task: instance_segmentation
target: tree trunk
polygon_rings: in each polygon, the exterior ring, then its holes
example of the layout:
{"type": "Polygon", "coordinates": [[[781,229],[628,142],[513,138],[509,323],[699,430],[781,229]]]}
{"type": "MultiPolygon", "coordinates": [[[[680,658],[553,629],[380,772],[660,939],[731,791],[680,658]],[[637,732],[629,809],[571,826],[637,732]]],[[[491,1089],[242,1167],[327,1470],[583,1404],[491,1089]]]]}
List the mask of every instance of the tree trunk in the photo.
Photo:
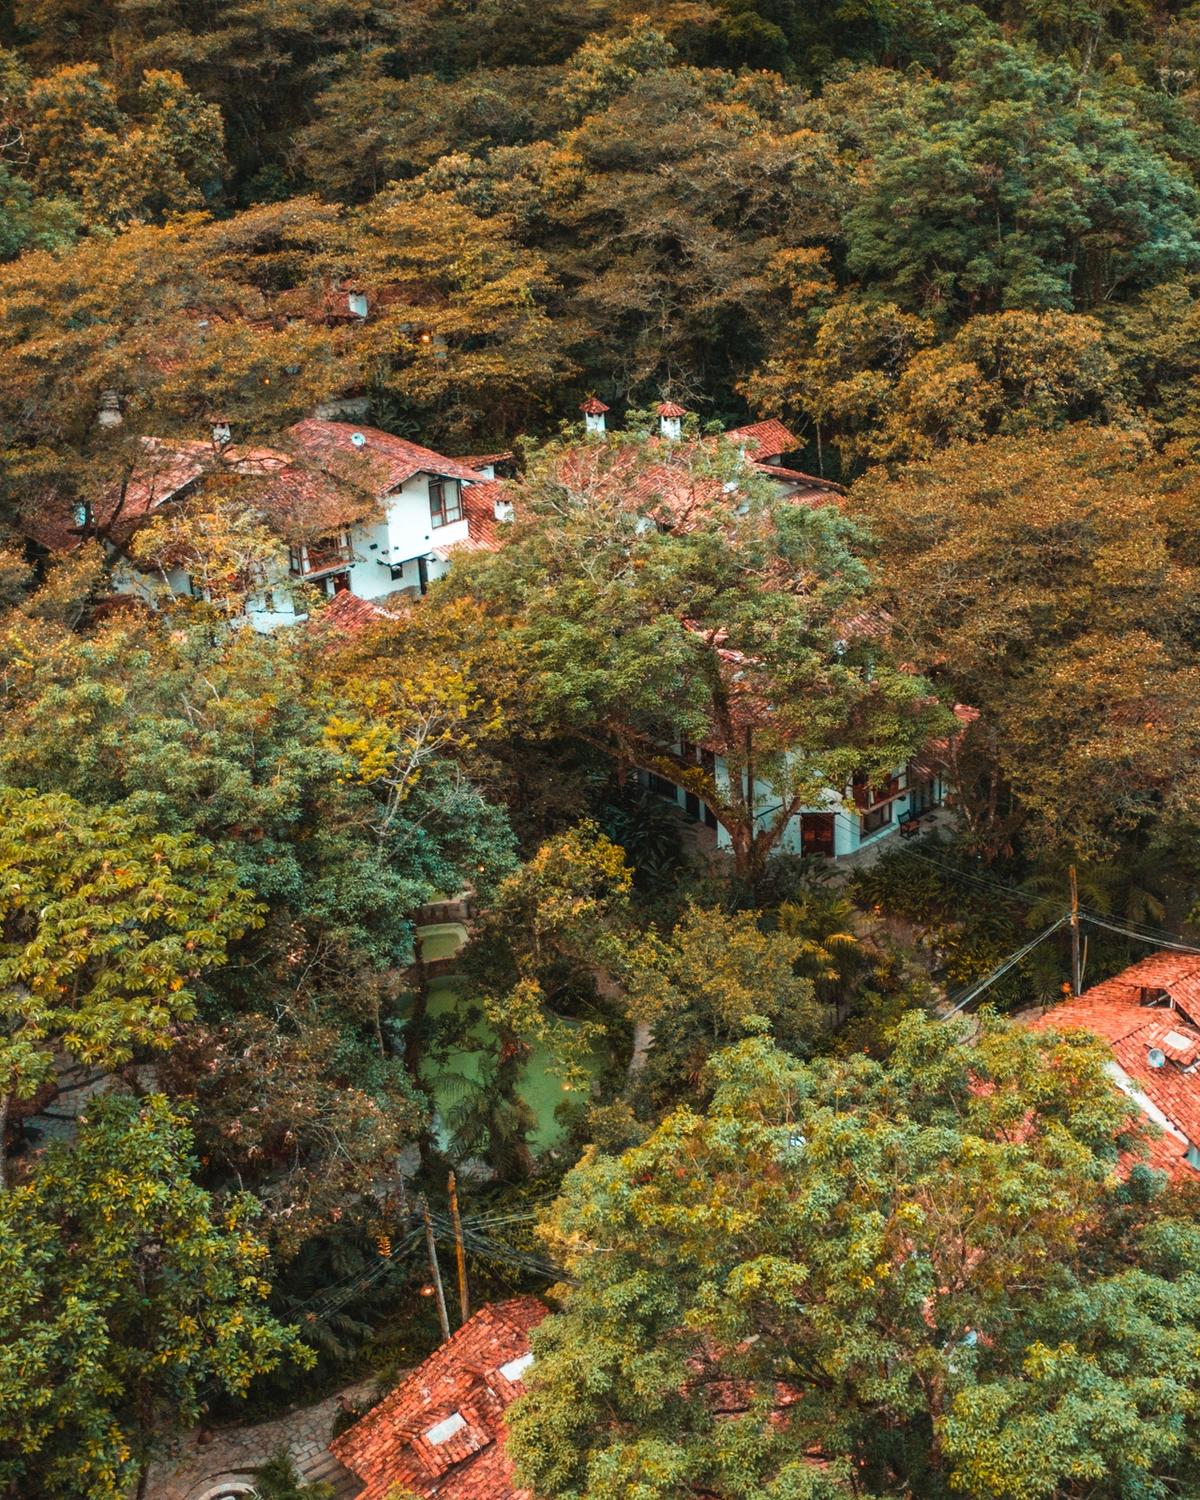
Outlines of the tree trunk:
{"type": "Polygon", "coordinates": [[[423,1059],[424,1029],[428,1013],[429,993],[429,980],[428,969],[424,959],[423,946],[419,931],[414,930],[414,944],[416,984],[413,1003],[408,1023],[405,1030],[404,1065],[414,1083],[419,1087],[424,1087],[420,1075],[420,1064],[423,1059]]]}

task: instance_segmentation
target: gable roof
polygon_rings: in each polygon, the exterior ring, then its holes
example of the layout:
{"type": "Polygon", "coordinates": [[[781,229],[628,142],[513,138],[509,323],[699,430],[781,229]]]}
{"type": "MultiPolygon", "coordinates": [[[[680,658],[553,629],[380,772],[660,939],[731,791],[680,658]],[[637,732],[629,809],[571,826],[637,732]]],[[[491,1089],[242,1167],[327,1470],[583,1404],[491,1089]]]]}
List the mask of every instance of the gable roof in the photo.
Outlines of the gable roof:
{"type": "Polygon", "coordinates": [[[1164,1135],[1149,1142],[1149,1164],[1181,1177],[1197,1171],[1184,1158],[1189,1145],[1200,1147],[1200,955],[1159,952],[1043,1014],[1031,1023],[1034,1030],[1083,1028],[1106,1040],[1113,1054],[1113,1081],[1134,1100],[1142,1114],[1163,1129],[1164,1135]],[[1153,1066],[1149,1058],[1152,1048],[1163,1054],[1162,1066],[1153,1066]]]}
{"type": "Polygon", "coordinates": [[[314,464],[342,471],[345,477],[373,489],[377,497],[385,495],[418,473],[455,478],[468,482],[478,482],[484,477],[466,464],[376,428],[359,424],[309,418],[292,425],[285,434],[288,444],[314,464]],[[354,441],[357,436],[364,440],[360,445],[354,441]]]}
{"type": "Polygon", "coordinates": [[[336,593],[311,620],[310,628],[320,636],[344,637],[357,635],[372,625],[384,620],[394,620],[400,618],[399,614],[360,597],[345,589],[336,593]]]}
{"type": "Polygon", "coordinates": [[[746,449],[748,457],[757,457],[764,461],[791,451],[799,447],[799,441],[782,422],[775,418],[771,418],[729,430],[724,434],[728,441],[746,449]]]}
{"type": "Polygon", "coordinates": [[[507,499],[503,485],[498,481],[493,480],[465,487],[462,496],[463,509],[468,525],[468,536],[466,540],[450,546],[446,550],[497,551],[503,543],[498,528],[507,523],[496,520],[496,505],[507,499]]]}
{"type": "Polygon", "coordinates": [[[139,438],[129,471],[123,482],[110,484],[92,503],[92,524],[108,533],[122,537],[169,500],[184,497],[198,480],[207,475],[272,480],[290,466],[289,456],[271,448],[239,445],[217,446],[212,441],[144,436],[139,438]]]}
{"type": "Polygon", "coordinates": [[[522,1379],[529,1357],[529,1333],[549,1312],[537,1298],[526,1296],[483,1307],[367,1415],[329,1444],[332,1454],[366,1484],[357,1500],[382,1500],[397,1486],[433,1500],[529,1500],[528,1491],[516,1489],[504,1445],[504,1412],[523,1388],[522,1379]]]}

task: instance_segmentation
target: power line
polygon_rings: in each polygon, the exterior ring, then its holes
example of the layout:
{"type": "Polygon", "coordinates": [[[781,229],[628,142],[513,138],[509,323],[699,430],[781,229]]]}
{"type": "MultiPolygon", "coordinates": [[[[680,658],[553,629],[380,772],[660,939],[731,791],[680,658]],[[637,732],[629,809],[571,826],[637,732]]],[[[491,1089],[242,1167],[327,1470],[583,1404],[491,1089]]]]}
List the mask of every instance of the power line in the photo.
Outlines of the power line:
{"type": "Polygon", "coordinates": [[[947,1019],[960,1011],[975,999],[1050,936],[1069,921],[1069,913],[1064,913],[1037,936],[1012,954],[980,981],[972,985],[967,992],[942,1018],[947,1019]]]}
{"type": "MultiPolygon", "coordinates": [[[[1128,918],[1117,918],[1113,914],[1080,905],[1080,916],[1102,926],[1109,925],[1110,929],[1123,935],[1147,941],[1158,941],[1160,945],[1188,952],[1200,952],[1192,945],[1183,944],[1176,933],[1128,918]],[[1113,922],[1126,925],[1111,926],[1113,922]]],[[[898,852],[904,857],[916,859],[949,875],[1032,906],[1045,901],[1047,897],[1034,895],[997,880],[962,869],[917,850],[909,848],[898,852]]]]}
{"type": "Polygon", "coordinates": [[[1157,934],[1137,932],[1127,927],[1117,925],[1081,910],[1082,920],[1116,933],[1147,943],[1185,953],[1200,955],[1200,948],[1178,942],[1157,934]]]}
{"type": "Polygon", "coordinates": [[[936,859],[911,847],[896,852],[900,857],[916,859],[957,878],[1003,894],[1007,897],[1016,899],[1031,905],[1036,904],[1045,899],[989,877],[983,876],[936,859]]]}
{"type": "Polygon", "coordinates": [[[1108,921],[1124,924],[1122,929],[1128,936],[1140,936],[1161,941],[1164,946],[1181,945],[1181,940],[1177,933],[1129,918],[1118,917],[1112,914],[1081,906],[1080,914],[1098,922],[1108,921]]]}

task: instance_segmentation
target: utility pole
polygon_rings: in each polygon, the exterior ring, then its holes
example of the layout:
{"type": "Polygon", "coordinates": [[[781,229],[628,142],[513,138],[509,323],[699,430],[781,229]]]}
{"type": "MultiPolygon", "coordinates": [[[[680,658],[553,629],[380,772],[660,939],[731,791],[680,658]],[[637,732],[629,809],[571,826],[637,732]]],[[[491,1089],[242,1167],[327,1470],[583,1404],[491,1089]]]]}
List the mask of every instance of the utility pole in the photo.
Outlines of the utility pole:
{"type": "Polygon", "coordinates": [[[1071,906],[1070,924],[1071,928],[1072,962],[1072,995],[1077,996],[1081,993],[1082,977],[1080,938],[1079,905],[1076,868],[1073,864],[1069,867],[1071,906]]]}
{"type": "Polygon", "coordinates": [[[443,1341],[450,1339],[450,1331],[442,1281],[436,1250],[436,1246],[427,1198],[422,1194],[420,1204],[423,1220],[432,1280],[435,1293],[443,1341]]]}
{"type": "Polygon", "coordinates": [[[455,1243],[457,1274],[460,1302],[461,1320],[464,1324],[469,1319],[469,1299],[462,1226],[460,1217],[455,1173],[451,1170],[448,1180],[449,1204],[455,1243]]]}

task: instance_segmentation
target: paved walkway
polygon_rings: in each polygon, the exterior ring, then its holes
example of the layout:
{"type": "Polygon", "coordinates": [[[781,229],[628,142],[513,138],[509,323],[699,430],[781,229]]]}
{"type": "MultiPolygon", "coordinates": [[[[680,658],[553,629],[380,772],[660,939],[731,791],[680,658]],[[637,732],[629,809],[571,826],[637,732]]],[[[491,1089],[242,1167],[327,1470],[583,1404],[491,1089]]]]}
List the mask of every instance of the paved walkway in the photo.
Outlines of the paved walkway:
{"type": "Polygon", "coordinates": [[[204,1445],[198,1441],[198,1433],[189,1434],[177,1454],[153,1467],[147,1491],[148,1500],[203,1500],[221,1492],[221,1483],[253,1483],[255,1470],[285,1447],[305,1482],[324,1481],[332,1485],[336,1500],[351,1500],[360,1490],[359,1482],[330,1455],[327,1448],[343,1398],[355,1407],[367,1405],[376,1395],[376,1382],[363,1382],[311,1406],[259,1425],[217,1430],[204,1445]]]}

